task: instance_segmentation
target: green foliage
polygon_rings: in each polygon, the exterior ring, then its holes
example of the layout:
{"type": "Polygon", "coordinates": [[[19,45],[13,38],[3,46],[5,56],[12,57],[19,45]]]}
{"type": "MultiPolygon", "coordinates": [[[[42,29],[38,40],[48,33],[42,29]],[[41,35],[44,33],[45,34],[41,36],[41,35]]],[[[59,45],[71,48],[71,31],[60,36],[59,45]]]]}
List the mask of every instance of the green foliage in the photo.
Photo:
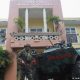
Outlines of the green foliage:
{"type": "Polygon", "coordinates": [[[53,17],[49,17],[48,22],[52,22],[53,23],[58,24],[59,21],[61,21],[59,17],[57,16],[51,16],[53,17]]]}
{"type": "Polygon", "coordinates": [[[22,31],[23,31],[25,25],[24,21],[20,16],[19,18],[15,18],[14,20],[15,24],[17,24],[19,30],[22,31]]]}
{"type": "Polygon", "coordinates": [[[48,18],[48,22],[53,24],[54,27],[52,28],[54,28],[53,31],[57,31],[59,27],[60,24],[58,23],[61,21],[59,17],[57,16],[52,16],[48,18]]]}
{"type": "Polygon", "coordinates": [[[0,55],[4,53],[4,51],[1,45],[0,47],[0,55]]]}
{"type": "Polygon", "coordinates": [[[12,54],[10,54],[6,51],[3,50],[1,46],[0,49],[0,75],[3,71],[4,73],[12,62],[11,56],[10,55],[12,54]]]}

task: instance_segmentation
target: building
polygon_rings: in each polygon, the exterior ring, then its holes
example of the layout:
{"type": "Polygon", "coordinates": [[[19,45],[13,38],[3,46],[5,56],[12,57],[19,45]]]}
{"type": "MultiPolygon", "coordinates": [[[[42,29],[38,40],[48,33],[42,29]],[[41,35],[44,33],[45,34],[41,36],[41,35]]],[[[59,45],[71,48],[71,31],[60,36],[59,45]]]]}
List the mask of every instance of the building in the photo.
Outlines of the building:
{"type": "Polygon", "coordinates": [[[0,19],[0,46],[4,48],[2,49],[6,49],[5,45],[6,35],[6,30],[8,22],[7,20],[0,19]]]}
{"type": "MultiPolygon", "coordinates": [[[[43,0],[45,1],[41,0],[28,0],[30,1],[23,0],[25,1],[19,0],[11,0],[10,3],[10,9],[9,16],[7,36],[7,44],[5,45],[9,45],[7,47],[8,49],[13,48],[25,47],[24,46],[24,45],[29,44],[33,47],[42,47],[51,46],[51,45],[48,39],[51,39],[53,44],[56,42],[58,42],[65,37],[65,35],[61,35],[63,36],[63,38],[59,38],[61,37],[59,35],[58,36],[59,32],[54,32],[53,29],[53,24],[49,23],[48,22],[48,18],[52,16],[59,16],[61,20],[62,19],[63,19],[62,15],[62,11],[61,7],[60,0],[56,1],[58,0],[45,0],[47,1],[43,0]],[[15,37],[11,37],[10,33],[14,33],[13,32],[17,33],[18,31],[17,26],[14,21],[15,18],[19,18],[18,17],[24,18],[23,19],[25,23],[24,30],[24,32],[20,34],[21,33],[15,34],[15,37]]],[[[61,28],[65,28],[62,26],[65,24],[61,23],[61,28]]]]}
{"type": "MultiPolygon", "coordinates": [[[[66,31],[67,39],[67,43],[69,43],[71,41],[70,38],[73,37],[72,40],[73,38],[72,42],[74,47],[76,48],[80,48],[80,28],[79,30],[80,26],[80,19],[78,18],[64,18],[64,23],[66,31]],[[71,36],[70,37],[70,35],[71,35],[71,36]]],[[[0,23],[0,46],[2,46],[5,50],[5,38],[6,30],[8,22],[8,20],[2,20],[1,18],[0,23]],[[4,36],[5,37],[2,36],[3,34],[4,36]]]]}
{"type": "Polygon", "coordinates": [[[74,48],[80,48],[80,18],[65,18],[64,20],[65,28],[66,32],[67,42],[68,43],[72,42],[74,48]]]}
{"type": "MultiPolygon", "coordinates": [[[[36,48],[38,52],[42,50],[46,47],[48,46],[52,46],[50,42],[51,40],[52,44],[53,44],[57,43],[63,40],[67,41],[66,40],[66,36],[64,27],[64,23],[62,22],[60,22],[60,24],[59,31],[56,31],[52,30],[56,27],[51,23],[48,23],[48,18],[52,16],[59,16],[60,19],[63,20],[61,5],[60,0],[10,0],[10,8],[9,13],[8,26],[6,40],[6,49],[11,52],[12,52],[13,49],[15,52],[15,54],[17,50],[24,47],[24,45],[28,44],[32,45],[30,46],[36,48]],[[14,21],[15,18],[19,18],[20,17],[24,20],[25,24],[24,28],[24,32],[20,33],[18,33],[18,28],[14,21]],[[62,33],[59,32],[61,31],[62,33]]],[[[13,63],[10,68],[7,72],[5,76],[5,80],[16,80],[16,67],[17,69],[16,62],[16,55],[14,55],[13,62],[13,63]]]]}

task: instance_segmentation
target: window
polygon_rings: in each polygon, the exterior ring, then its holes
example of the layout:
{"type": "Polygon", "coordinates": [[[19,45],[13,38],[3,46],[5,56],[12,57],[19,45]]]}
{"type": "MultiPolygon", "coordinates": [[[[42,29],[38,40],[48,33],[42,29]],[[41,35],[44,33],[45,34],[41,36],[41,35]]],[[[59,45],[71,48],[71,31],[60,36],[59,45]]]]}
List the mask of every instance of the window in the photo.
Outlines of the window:
{"type": "Polygon", "coordinates": [[[66,30],[67,42],[68,43],[72,42],[73,43],[77,43],[78,42],[77,37],[76,31],[75,28],[68,27],[70,28],[66,28],[66,30]]]}
{"type": "MultiPolygon", "coordinates": [[[[30,29],[30,32],[43,32],[43,29],[41,28],[34,28],[30,29]]],[[[49,32],[49,29],[47,29],[47,32],[49,32]]]]}
{"type": "Polygon", "coordinates": [[[4,44],[5,42],[5,41],[6,29],[4,28],[0,28],[0,44],[4,44]]]}
{"type": "Polygon", "coordinates": [[[30,29],[30,32],[42,32],[42,29],[40,28],[36,28],[34,29],[30,29]]]}
{"type": "Polygon", "coordinates": [[[30,29],[30,32],[36,32],[36,29],[30,29]]]}
{"type": "Polygon", "coordinates": [[[6,33],[6,29],[0,29],[0,34],[2,34],[6,33]]]}
{"type": "Polygon", "coordinates": [[[66,32],[67,34],[70,33],[70,29],[68,28],[66,28],[66,32]]]}
{"type": "Polygon", "coordinates": [[[75,28],[66,28],[66,33],[69,34],[76,33],[75,30],[75,28]]]}
{"type": "Polygon", "coordinates": [[[37,29],[37,32],[42,32],[42,29],[37,29]]]}

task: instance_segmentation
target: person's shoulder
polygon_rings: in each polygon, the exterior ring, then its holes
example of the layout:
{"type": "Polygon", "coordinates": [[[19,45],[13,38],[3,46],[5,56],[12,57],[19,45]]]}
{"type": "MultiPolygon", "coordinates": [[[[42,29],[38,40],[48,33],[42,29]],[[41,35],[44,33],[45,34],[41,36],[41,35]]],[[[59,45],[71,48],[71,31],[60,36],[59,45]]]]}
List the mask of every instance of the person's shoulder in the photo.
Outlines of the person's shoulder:
{"type": "Polygon", "coordinates": [[[26,49],[25,48],[20,51],[22,52],[26,52],[26,49]]]}
{"type": "Polygon", "coordinates": [[[23,49],[21,50],[20,50],[18,54],[20,54],[26,52],[26,51],[27,50],[23,49]]]}

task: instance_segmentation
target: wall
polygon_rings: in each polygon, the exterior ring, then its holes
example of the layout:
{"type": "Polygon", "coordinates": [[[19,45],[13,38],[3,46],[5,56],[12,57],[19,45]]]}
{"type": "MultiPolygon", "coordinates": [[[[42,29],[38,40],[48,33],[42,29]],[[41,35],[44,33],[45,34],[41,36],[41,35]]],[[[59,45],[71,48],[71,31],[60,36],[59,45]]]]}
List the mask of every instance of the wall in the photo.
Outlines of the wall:
{"type": "MultiPolygon", "coordinates": [[[[29,28],[44,28],[43,21],[42,19],[29,19],[29,28]]],[[[53,32],[53,28],[54,30],[53,25],[53,24],[49,22],[48,24],[47,22],[47,26],[50,32],[53,32]]]]}

